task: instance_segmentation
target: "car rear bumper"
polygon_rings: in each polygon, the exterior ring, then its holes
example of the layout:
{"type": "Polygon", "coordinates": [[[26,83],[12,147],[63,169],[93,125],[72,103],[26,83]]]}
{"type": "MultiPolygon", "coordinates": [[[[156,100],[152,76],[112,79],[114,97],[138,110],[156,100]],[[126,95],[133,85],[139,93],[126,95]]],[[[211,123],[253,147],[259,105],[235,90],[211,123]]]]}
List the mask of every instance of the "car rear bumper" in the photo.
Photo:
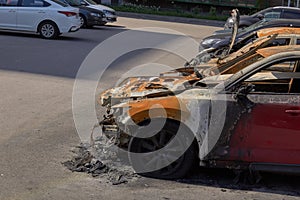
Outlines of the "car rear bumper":
{"type": "Polygon", "coordinates": [[[75,32],[79,30],[80,28],[80,26],[72,26],[69,30],[69,32],[75,32]]]}
{"type": "Polygon", "coordinates": [[[64,23],[59,24],[59,27],[60,33],[74,32],[79,30],[80,26],[80,22],[79,18],[75,17],[73,18],[68,18],[68,20],[65,20],[64,23]]]}

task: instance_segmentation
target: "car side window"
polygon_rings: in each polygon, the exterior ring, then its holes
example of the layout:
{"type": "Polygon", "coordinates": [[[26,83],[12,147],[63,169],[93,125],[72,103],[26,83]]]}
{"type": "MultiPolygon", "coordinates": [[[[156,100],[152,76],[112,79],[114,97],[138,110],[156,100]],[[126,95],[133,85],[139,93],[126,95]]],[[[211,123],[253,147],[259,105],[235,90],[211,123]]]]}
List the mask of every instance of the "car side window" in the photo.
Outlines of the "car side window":
{"type": "Polygon", "coordinates": [[[0,5],[3,6],[17,6],[18,4],[18,0],[0,0],[0,5]]]}
{"type": "Polygon", "coordinates": [[[21,6],[24,7],[46,7],[50,6],[50,4],[42,0],[23,0],[21,6]]]}
{"type": "Polygon", "coordinates": [[[273,43],[267,46],[282,46],[289,45],[291,41],[291,39],[289,38],[277,38],[272,42],[273,43]]]}
{"type": "Polygon", "coordinates": [[[300,13],[292,10],[285,10],[283,13],[283,18],[292,19],[298,19],[300,15],[300,13]]]}
{"type": "Polygon", "coordinates": [[[273,12],[268,12],[264,14],[264,18],[267,19],[276,19],[280,18],[281,13],[279,12],[271,11],[273,12]]]}
{"type": "Polygon", "coordinates": [[[254,89],[252,93],[300,93],[300,89],[299,85],[300,81],[300,60],[293,60],[291,61],[286,61],[270,65],[266,68],[257,72],[242,82],[242,85],[246,85],[250,84],[254,85],[254,89]]]}

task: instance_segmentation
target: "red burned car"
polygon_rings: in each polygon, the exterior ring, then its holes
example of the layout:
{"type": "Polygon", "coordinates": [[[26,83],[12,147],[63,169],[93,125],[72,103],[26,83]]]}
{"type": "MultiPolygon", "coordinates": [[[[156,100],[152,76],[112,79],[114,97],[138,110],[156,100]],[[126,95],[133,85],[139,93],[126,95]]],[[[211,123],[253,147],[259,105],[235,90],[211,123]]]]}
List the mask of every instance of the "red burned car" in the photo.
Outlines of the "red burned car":
{"type": "Polygon", "coordinates": [[[223,74],[215,76],[209,76],[201,80],[182,79],[170,76],[157,78],[137,77],[122,84],[117,88],[104,92],[100,97],[101,104],[108,107],[108,115],[101,123],[103,131],[108,137],[115,139],[117,145],[128,151],[129,158],[135,170],[139,173],[146,176],[171,179],[183,177],[191,168],[196,163],[202,166],[252,170],[300,173],[300,51],[297,46],[289,47],[275,47],[285,49],[284,52],[272,55],[272,48],[259,50],[261,59],[233,74],[223,74]]]}

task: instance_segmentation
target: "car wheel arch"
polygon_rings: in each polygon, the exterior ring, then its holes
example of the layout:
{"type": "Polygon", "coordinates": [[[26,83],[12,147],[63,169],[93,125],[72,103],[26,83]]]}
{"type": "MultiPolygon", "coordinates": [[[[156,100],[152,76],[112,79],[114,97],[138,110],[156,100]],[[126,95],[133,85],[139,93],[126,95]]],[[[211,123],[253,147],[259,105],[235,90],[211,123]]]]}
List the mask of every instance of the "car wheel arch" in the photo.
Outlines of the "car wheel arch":
{"type": "Polygon", "coordinates": [[[61,33],[57,24],[57,22],[56,24],[53,20],[49,19],[44,19],[46,20],[41,21],[38,25],[36,29],[37,34],[38,33],[41,27],[41,25],[48,22],[49,24],[49,22],[54,24],[59,31],[59,34],[61,34],[61,33]]]}
{"type": "MultiPolygon", "coordinates": [[[[156,120],[160,121],[162,120],[166,120],[166,124],[163,126],[165,127],[167,123],[169,124],[174,123],[176,127],[177,126],[179,125],[181,130],[182,129],[188,134],[193,137],[193,141],[191,141],[190,145],[182,155],[183,156],[184,155],[190,157],[190,167],[194,164],[200,165],[199,158],[199,151],[200,147],[199,145],[200,143],[194,133],[190,130],[188,126],[181,122],[173,119],[167,118],[153,118],[150,120],[156,120]],[[195,158],[192,161],[191,158],[195,158]]],[[[144,138],[142,138],[132,136],[129,141],[128,148],[129,151],[132,152],[139,153],[135,151],[131,151],[133,150],[132,148],[136,146],[132,144],[138,144],[133,140],[139,140],[144,138]]],[[[147,173],[138,173],[142,175],[150,177],[166,179],[174,179],[171,177],[161,177],[154,175],[155,176],[150,175],[147,173]]],[[[150,119],[148,118],[139,123],[139,126],[144,126],[148,124],[150,119]]],[[[181,174],[179,176],[180,172],[176,178],[183,178],[181,174]]],[[[161,134],[161,132],[159,132],[155,135],[161,134]]],[[[140,133],[144,133],[144,131],[140,131],[140,133]]],[[[138,135],[138,133],[135,134],[138,135]]],[[[175,135],[177,134],[176,132],[175,135]]]]}
{"type": "Polygon", "coordinates": [[[83,14],[84,13],[79,13],[79,17],[81,17],[84,21],[84,23],[82,25],[83,29],[85,27],[87,27],[87,19],[88,19],[87,15],[83,14]]]}
{"type": "Polygon", "coordinates": [[[150,120],[157,120],[161,121],[164,120],[169,123],[176,123],[181,124],[179,125],[183,127],[184,131],[185,129],[190,135],[191,133],[194,137],[194,139],[192,143],[195,147],[198,154],[201,147],[202,141],[202,140],[201,136],[193,132],[185,123],[173,118],[165,118],[157,117],[155,118],[151,118],[153,119],[147,118],[143,119],[142,121],[137,124],[140,126],[142,126],[148,124],[150,120]]]}

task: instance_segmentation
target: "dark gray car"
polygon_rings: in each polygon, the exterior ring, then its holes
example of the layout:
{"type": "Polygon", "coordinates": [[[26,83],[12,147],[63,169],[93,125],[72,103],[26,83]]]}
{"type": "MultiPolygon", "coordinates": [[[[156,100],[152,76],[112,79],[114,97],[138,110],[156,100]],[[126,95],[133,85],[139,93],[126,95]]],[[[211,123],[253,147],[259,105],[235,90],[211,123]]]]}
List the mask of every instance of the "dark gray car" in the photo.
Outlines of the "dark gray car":
{"type": "MultiPolygon", "coordinates": [[[[240,19],[239,28],[244,28],[249,26],[263,19],[277,19],[281,18],[286,19],[300,19],[300,9],[298,8],[292,7],[276,6],[278,7],[273,7],[267,8],[251,15],[244,15],[240,16],[240,19]]],[[[231,29],[233,25],[233,21],[232,17],[229,17],[226,22],[224,26],[224,29],[231,29]]]]}
{"type": "Polygon", "coordinates": [[[75,7],[79,8],[79,16],[81,23],[81,27],[88,28],[90,28],[96,25],[105,25],[106,23],[106,18],[105,14],[101,11],[97,9],[90,8],[83,5],[82,5],[80,0],[59,0],[66,3],[73,7],[75,7]]]}
{"type": "MultiPolygon", "coordinates": [[[[249,41],[244,39],[248,37],[253,34],[252,33],[265,28],[280,27],[300,27],[300,20],[292,19],[277,19],[275,20],[263,20],[252,25],[244,29],[239,29],[239,31],[236,37],[235,41],[238,42],[241,40],[245,40],[246,44],[247,43],[254,38],[249,38],[249,41]]],[[[231,31],[222,34],[218,34],[214,35],[204,38],[200,44],[200,49],[205,49],[213,47],[215,49],[221,48],[229,45],[232,37],[232,35],[231,31]]]]}

